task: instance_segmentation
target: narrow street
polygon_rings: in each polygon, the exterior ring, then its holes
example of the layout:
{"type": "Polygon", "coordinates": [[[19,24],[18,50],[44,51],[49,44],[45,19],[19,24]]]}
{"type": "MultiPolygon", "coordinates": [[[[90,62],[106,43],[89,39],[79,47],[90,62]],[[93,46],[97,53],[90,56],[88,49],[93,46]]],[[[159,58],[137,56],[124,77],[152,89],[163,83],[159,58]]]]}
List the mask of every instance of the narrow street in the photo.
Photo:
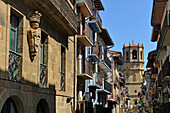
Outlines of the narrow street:
{"type": "Polygon", "coordinates": [[[0,113],[170,113],[170,36],[170,0],[0,0],[0,113]]]}

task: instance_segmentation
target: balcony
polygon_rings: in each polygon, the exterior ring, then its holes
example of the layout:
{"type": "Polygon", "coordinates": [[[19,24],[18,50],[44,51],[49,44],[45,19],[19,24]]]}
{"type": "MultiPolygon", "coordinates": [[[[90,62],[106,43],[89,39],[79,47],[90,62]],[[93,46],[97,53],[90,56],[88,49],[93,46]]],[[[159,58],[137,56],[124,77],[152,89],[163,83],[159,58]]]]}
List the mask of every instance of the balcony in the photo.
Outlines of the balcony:
{"type": "Polygon", "coordinates": [[[39,86],[45,88],[47,83],[47,66],[43,64],[40,64],[40,81],[39,86]]]}
{"type": "Polygon", "coordinates": [[[98,87],[102,88],[103,82],[103,78],[101,74],[99,73],[97,73],[97,77],[96,84],[98,87]]]}
{"type": "Polygon", "coordinates": [[[92,50],[90,55],[89,56],[90,59],[94,62],[100,62],[100,60],[102,57],[102,52],[100,47],[97,43],[96,45],[92,47],[92,50]]]}
{"type": "Polygon", "coordinates": [[[109,46],[114,45],[114,44],[109,34],[109,33],[106,28],[102,28],[102,32],[100,33],[99,34],[103,40],[106,45],[109,46]]]}
{"type": "Polygon", "coordinates": [[[166,51],[166,46],[170,46],[170,38],[169,40],[170,34],[170,10],[167,10],[164,21],[163,22],[162,28],[161,31],[160,35],[161,33],[161,35],[158,41],[157,48],[158,52],[158,56],[161,56],[157,58],[159,59],[157,60],[162,59],[162,57],[165,57],[163,55],[167,53],[165,53],[166,51]],[[164,54],[160,53],[163,52],[164,52],[164,54]]]}
{"type": "Polygon", "coordinates": [[[104,86],[104,90],[109,91],[107,92],[112,93],[112,85],[106,81],[103,81],[103,86],[104,84],[103,88],[104,86]]]}
{"type": "Polygon", "coordinates": [[[96,12],[96,20],[99,25],[100,29],[102,26],[102,20],[98,12],[96,12]]]}
{"type": "Polygon", "coordinates": [[[80,6],[80,9],[84,17],[89,17],[93,15],[92,12],[92,1],[90,0],[77,0],[76,2],[77,6],[80,6]]]}
{"type": "Polygon", "coordinates": [[[56,29],[65,33],[69,35],[67,36],[72,36],[76,34],[77,34],[77,17],[74,10],[68,2],[67,0],[42,0],[44,1],[40,0],[25,0],[25,2],[26,2],[28,6],[36,8],[36,10],[40,11],[41,12],[45,12],[46,14],[42,16],[44,16],[51,21],[54,26],[56,26],[56,29]]]}
{"type": "Polygon", "coordinates": [[[102,21],[98,13],[96,13],[96,16],[91,17],[88,23],[89,23],[89,24],[93,31],[98,32],[96,33],[101,33],[102,21]]]}
{"type": "Polygon", "coordinates": [[[21,55],[17,53],[10,50],[9,53],[9,58],[8,73],[8,80],[14,81],[16,81],[14,82],[19,81],[20,77],[20,72],[21,68],[20,70],[21,66],[21,55]]]}
{"type": "Polygon", "coordinates": [[[92,46],[93,45],[92,40],[93,33],[91,28],[90,28],[88,24],[85,24],[85,30],[83,30],[83,35],[77,35],[77,37],[78,41],[79,41],[85,46],[92,46]]]}
{"type": "Polygon", "coordinates": [[[86,79],[84,80],[88,79],[92,79],[92,73],[93,75],[92,70],[92,64],[86,60],[83,60],[81,64],[81,67],[78,68],[81,68],[81,72],[78,73],[77,76],[83,78],[81,79],[86,79]]]}
{"type": "Polygon", "coordinates": [[[111,69],[111,62],[109,58],[105,55],[104,56],[104,61],[99,62],[99,66],[105,71],[111,71],[109,72],[113,71],[111,69]]]}
{"type": "Polygon", "coordinates": [[[161,78],[162,82],[167,81],[169,82],[170,80],[170,56],[168,56],[162,67],[162,74],[161,78]]]}

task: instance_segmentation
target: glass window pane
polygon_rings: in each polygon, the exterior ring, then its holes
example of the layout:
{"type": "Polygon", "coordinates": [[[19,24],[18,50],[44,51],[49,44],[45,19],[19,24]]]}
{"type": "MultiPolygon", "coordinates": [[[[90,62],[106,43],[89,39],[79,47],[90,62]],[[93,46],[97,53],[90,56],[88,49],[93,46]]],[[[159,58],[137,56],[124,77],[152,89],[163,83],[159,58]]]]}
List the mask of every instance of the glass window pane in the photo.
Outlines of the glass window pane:
{"type": "Polygon", "coordinates": [[[43,60],[43,44],[41,44],[40,49],[41,49],[40,53],[41,51],[40,56],[40,63],[43,64],[44,63],[43,60]]]}
{"type": "Polygon", "coordinates": [[[15,39],[16,37],[15,36],[16,32],[15,31],[11,29],[11,31],[10,44],[11,44],[10,47],[11,50],[15,51],[15,45],[16,47],[15,42],[16,42],[15,39]]]}
{"type": "Polygon", "coordinates": [[[11,16],[11,20],[9,21],[11,21],[10,26],[10,50],[17,52],[18,46],[17,48],[18,44],[18,22],[19,18],[16,16],[12,14],[11,16]]]}

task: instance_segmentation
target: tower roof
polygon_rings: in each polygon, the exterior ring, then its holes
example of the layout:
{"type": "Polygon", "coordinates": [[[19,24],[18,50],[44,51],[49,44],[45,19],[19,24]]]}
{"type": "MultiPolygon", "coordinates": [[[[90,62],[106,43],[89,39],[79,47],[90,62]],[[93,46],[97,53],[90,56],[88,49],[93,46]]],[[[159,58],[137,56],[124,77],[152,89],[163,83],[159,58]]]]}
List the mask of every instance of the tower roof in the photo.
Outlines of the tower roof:
{"type": "Polygon", "coordinates": [[[126,46],[124,43],[123,48],[132,47],[143,47],[143,42],[140,46],[138,42],[138,45],[134,44],[134,42],[133,40],[131,45],[129,41],[129,45],[126,46]]]}
{"type": "MultiPolygon", "coordinates": [[[[133,47],[137,47],[139,46],[135,44],[131,44],[130,46],[133,47]]],[[[127,45],[127,46],[124,47],[129,47],[129,45],[127,45]]]]}

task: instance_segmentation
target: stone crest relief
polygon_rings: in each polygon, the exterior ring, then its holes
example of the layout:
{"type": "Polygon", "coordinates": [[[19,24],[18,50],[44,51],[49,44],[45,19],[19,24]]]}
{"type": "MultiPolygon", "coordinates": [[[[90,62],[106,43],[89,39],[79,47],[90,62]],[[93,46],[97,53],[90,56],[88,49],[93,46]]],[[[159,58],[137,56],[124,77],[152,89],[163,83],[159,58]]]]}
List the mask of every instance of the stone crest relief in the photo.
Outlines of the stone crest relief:
{"type": "Polygon", "coordinates": [[[30,27],[27,33],[28,33],[29,48],[31,62],[32,60],[33,62],[34,58],[38,52],[39,46],[40,46],[41,36],[41,29],[39,27],[40,21],[41,15],[42,17],[41,13],[40,13],[37,11],[35,11],[31,17],[30,20],[30,27]]]}

